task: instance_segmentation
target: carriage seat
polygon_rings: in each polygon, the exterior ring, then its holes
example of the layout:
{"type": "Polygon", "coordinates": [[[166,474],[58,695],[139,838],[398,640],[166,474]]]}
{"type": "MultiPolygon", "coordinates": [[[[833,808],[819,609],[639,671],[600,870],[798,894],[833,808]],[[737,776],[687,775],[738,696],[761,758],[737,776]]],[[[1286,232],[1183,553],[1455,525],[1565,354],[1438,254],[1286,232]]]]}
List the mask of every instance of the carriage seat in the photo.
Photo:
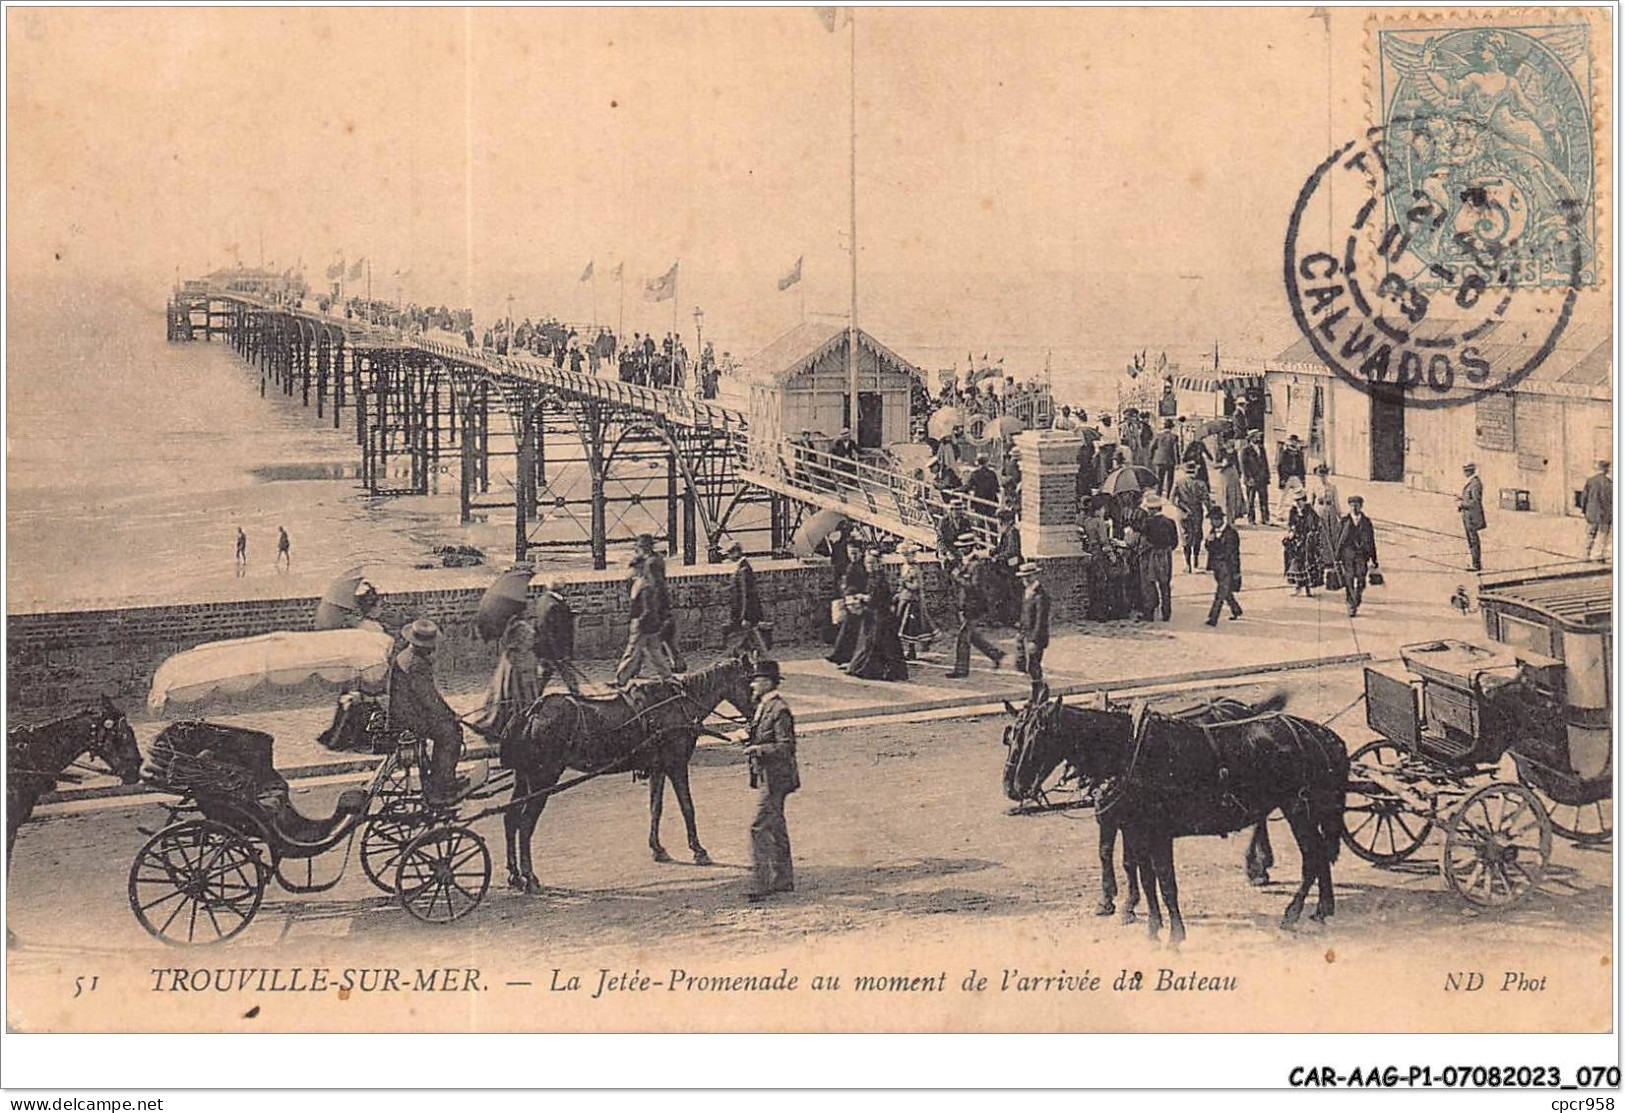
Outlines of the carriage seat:
{"type": "Polygon", "coordinates": [[[289,843],[309,846],[326,842],[367,811],[371,798],[366,789],[350,788],[340,793],[331,816],[319,818],[304,815],[287,797],[280,798],[277,806],[269,815],[271,829],[289,843]]]}

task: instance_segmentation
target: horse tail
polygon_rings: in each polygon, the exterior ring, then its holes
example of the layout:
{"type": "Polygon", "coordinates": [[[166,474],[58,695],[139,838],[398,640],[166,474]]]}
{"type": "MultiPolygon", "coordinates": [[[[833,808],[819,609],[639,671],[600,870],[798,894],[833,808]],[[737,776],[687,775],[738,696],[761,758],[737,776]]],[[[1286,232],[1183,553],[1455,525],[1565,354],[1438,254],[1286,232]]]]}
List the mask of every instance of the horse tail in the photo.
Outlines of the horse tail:
{"type": "Polygon", "coordinates": [[[1346,790],[1348,785],[1349,761],[1346,744],[1335,731],[1323,725],[1315,724],[1315,732],[1323,751],[1328,757],[1328,776],[1332,782],[1324,796],[1324,805],[1317,809],[1316,823],[1322,840],[1327,863],[1335,863],[1339,856],[1345,831],[1346,790]]]}

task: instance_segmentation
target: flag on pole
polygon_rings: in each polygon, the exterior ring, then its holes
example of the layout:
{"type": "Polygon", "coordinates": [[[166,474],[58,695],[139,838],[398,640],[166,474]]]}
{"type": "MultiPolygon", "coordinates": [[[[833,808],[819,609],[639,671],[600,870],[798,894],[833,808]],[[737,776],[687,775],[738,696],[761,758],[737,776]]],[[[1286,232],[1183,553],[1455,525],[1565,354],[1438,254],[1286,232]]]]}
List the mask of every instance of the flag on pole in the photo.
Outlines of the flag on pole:
{"type": "Polygon", "coordinates": [[[593,277],[594,273],[594,262],[590,260],[581,275],[579,281],[583,283],[590,281],[593,277]]]}
{"type": "Polygon", "coordinates": [[[342,258],[326,269],[326,277],[330,280],[339,280],[344,277],[345,269],[345,265],[342,258]]]}
{"type": "Polygon", "coordinates": [[[792,269],[778,281],[778,290],[782,293],[801,281],[804,257],[799,257],[792,269]]]}
{"type": "Polygon", "coordinates": [[[350,265],[347,277],[351,280],[358,280],[363,276],[366,261],[364,257],[350,265]]]}
{"type": "Polygon", "coordinates": [[[673,265],[664,275],[646,281],[644,296],[646,301],[657,302],[674,299],[678,273],[678,265],[675,261],[673,265]]]}
{"type": "Polygon", "coordinates": [[[616,264],[617,265],[611,273],[610,277],[615,281],[619,281],[623,278],[624,262],[616,264]]]}

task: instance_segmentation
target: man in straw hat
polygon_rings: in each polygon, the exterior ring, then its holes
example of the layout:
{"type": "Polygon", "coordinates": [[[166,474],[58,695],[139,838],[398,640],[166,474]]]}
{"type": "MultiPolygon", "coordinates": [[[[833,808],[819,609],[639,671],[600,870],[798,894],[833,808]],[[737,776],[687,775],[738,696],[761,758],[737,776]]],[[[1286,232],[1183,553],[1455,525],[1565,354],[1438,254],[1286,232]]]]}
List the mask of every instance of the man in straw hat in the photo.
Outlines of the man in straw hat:
{"type": "Polygon", "coordinates": [[[1050,600],[1041,580],[1040,566],[1030,559],[1019,566],[1017,574],[1024,586],[1021,604],[1021,617],[1017,653],[1017,665],[1026,673],[1031,683],[1031,702],[1038,703],[1046,692],[1042,661],[1049,642],[1050,600]]]}
{"type": "Polygon", "coordinates": [[[737,562],[730,580],[730,607],[729,622],[724,631],[724,645],[731,651],[746,646],[764,655],[768,652],[768,647],[758,627],[763,620],[763,612],[755,573],[739,541],[733,539],[723,552],[726,557],[737,562]]]}
{"type": "Polygon", "coordinates": [[[747,898],[755,903],[794,889],[793,864],[785,814],[785,799],[800,788],[793,714],[779,691],[781,672],[778,661],[763,658],[756,663],[751,677],[751,692],[757,703],[745,751],[750,758],[750,786],[758,791],[757,810],[750,828],[751,852],[755,878],[747,898]]]}
{"type": "Polygon", "coordinates": [[[1140,529],[1138,561],[1142,615],[1145,621],[1153,621],[1159,612],[1163,621],[1171,621],[1172,552],[1180,546],[1179,530],[1174,521],[1163,513],[1164,501],[1153,491],[1143,499],[1141,506],[1145,513],[1140,529]]]}
{"type": "Polygon", "coordinates": [[[1476,463],[1469,462],[1463,465],[1463,472],[1466,477],[1463,489],[1457,500],[1458,508],[1467,542],[1470,558],[1470,570],[1476,572],[1482,569],[1481,548],[1479,534],[1487,525],[1483,502],[1483,486],[1481,478],[1477,474],[1476,463]]]}
{"type": "Polygon", "coordinates": [[[408,646],[395,657],[390,678],[388,715],[390,728],[410,732],[433,743],[429,767],[425,776],[425,800],[434,806],[453,803],[468,785],[467,779],[456,776],[456,767],[462,751],[461,725],[455,712],[446,704],[435,683],[433,656],[440,634],[437,623],[420,617],[403,631],[408,646]]]}
{"type": "Polygon", "coordinates": [[[991,661],[996,670],[1002,663],[1004,654],[981,633],[978,627],[987,610],[987,563],[974,534],[964,533],[956,541],[963,562],[951,572],[958,589],[958,625],[954,667],[946,677],[957,679],[969,676],[970,652],[973,646],[991,661]]]}

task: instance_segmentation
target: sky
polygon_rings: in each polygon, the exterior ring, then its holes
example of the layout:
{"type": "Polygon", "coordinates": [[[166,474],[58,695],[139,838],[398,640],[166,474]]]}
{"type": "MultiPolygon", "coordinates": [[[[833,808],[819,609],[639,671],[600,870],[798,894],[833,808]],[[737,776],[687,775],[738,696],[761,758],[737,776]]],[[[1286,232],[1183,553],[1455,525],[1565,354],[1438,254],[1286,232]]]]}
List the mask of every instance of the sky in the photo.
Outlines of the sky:
{"type": "MultiPolygon", "coordinates": [[[[8,253],[13,278],[114,283],[158,304],[171,280],[239,260],[302,265],[315,285],[337,254],[372,260],[373,296],[474,306],[483,320],[514,311],[668,328],[674,304],[644,305],[640,284],[680,260],[677,318],[686,331],[701,306],[708,334],[750,352],[807,312],[845,313],[848,296],[849,27],[827,32],[810,9],[404,10],[11,9],[9,18],[8,253]],[[804,286],[781,295],[775,285],[804,256],[804,286]],[[625,262],[625,304],[610,271],[625,262]],[[592,260],[597,283],[577,281],[592,260]]],[[[1325,21],[1304,10],[861,10],[856,21],[859,321],[897,345],[1129,348],[1223,343],[1240,354],[1269,356],[1293,340],[1279,274],[1286,219],[1304,179],[1328,151],[1364,126],[1364,12],[1334,9],[1325,21]]]]}

